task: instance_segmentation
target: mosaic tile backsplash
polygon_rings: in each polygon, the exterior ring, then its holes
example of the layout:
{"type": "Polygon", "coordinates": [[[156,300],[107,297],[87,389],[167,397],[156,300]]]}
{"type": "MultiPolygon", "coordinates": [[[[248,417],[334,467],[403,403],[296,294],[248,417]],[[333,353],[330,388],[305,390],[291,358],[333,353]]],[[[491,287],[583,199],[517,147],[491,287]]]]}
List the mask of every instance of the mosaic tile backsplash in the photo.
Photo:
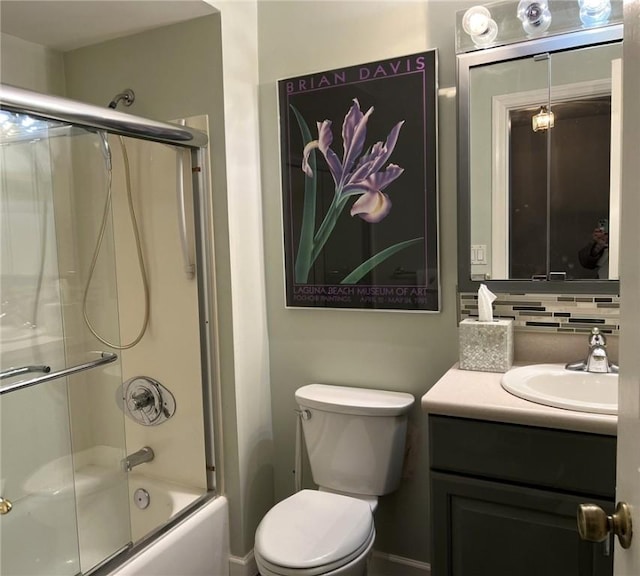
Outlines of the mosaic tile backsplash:
{"type": "MultiPolygon", "coordinates": [[[[618,335],[620,324],[620,296],[610,295],[576,295],[572,296],[545,294],[510,294],[498,293],[493,306],[494,318],[514,319],[514,328],[518,331],[523,331],[567,333],[586,333],[596,326],[604,333],[618,335]]],[[[477,293],[459,293],[458,321],[468,318],[476,318],[478,314],[477,293]]]]}

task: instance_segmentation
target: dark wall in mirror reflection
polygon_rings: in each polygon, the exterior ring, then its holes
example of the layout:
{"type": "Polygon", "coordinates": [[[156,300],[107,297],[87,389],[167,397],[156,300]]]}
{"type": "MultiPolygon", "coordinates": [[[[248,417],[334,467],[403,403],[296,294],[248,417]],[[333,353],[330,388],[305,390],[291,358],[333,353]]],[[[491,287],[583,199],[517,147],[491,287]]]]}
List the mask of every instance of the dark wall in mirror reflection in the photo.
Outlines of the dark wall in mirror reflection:
{"type": "Polygon", "coordinates": [[[549,249],[550,271],[565,273],[567,279],[592,279],[608,277],[606,238],[609,214],[610,150],[611,142],[611,97],[604,96],[595,98],[587,98],[553,104],[554,126],[547,131],[532,131],[532,116],[539,110],[530,108],[510,112],[510,141],[509,158],[511,179],[509,183],[510,215],[509,278],[530,279],[546,276],[547,238],[549,233],[549,249]],[[547,162],[550,158],[549,230],[547,232],[547,162]]]}

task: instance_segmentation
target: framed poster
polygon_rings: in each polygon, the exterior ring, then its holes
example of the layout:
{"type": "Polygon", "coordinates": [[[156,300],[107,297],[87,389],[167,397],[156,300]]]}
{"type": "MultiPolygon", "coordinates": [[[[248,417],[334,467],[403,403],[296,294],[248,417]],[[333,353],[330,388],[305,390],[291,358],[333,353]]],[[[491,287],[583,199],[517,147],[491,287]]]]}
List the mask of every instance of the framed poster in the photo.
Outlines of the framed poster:
{"type": "Polygon", "coordinates": [[[437,50],[282,80],[278,84],[279,97],[286,295],[287,307],[424,311],[439,311],[437,148],[437,50]]]}

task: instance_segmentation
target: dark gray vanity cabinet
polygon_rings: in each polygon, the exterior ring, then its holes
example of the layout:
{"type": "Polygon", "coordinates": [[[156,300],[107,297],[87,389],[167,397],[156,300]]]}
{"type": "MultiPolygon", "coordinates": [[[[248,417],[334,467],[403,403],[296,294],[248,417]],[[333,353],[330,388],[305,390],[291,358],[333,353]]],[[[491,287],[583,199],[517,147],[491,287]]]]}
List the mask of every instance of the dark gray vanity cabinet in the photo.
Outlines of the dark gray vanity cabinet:
{"type": "Polygon", "coordinates": [[[575,514],[579,503],[594,502],[611,514],[614,509],[616,437],[444,416],[429,415],[431,485],[432,547],[432,576],[611,576],[613,572],[612,556],[605,544],[593,544],[579,540],[575,514]]]}

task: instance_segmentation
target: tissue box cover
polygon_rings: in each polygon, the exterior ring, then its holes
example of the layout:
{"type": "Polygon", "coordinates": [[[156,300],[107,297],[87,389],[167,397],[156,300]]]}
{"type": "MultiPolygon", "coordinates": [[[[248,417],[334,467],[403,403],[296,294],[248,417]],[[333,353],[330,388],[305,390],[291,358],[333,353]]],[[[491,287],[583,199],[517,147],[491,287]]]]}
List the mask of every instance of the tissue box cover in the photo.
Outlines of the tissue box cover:
{"type": "Polygon", "coordinates": [[[473,319],[465,319],[459,323],[459,368],[466,370],[497,372],[507,372],[513,364],[513,319],[502,319],[489,322],[483,322],[473,319]]]}

